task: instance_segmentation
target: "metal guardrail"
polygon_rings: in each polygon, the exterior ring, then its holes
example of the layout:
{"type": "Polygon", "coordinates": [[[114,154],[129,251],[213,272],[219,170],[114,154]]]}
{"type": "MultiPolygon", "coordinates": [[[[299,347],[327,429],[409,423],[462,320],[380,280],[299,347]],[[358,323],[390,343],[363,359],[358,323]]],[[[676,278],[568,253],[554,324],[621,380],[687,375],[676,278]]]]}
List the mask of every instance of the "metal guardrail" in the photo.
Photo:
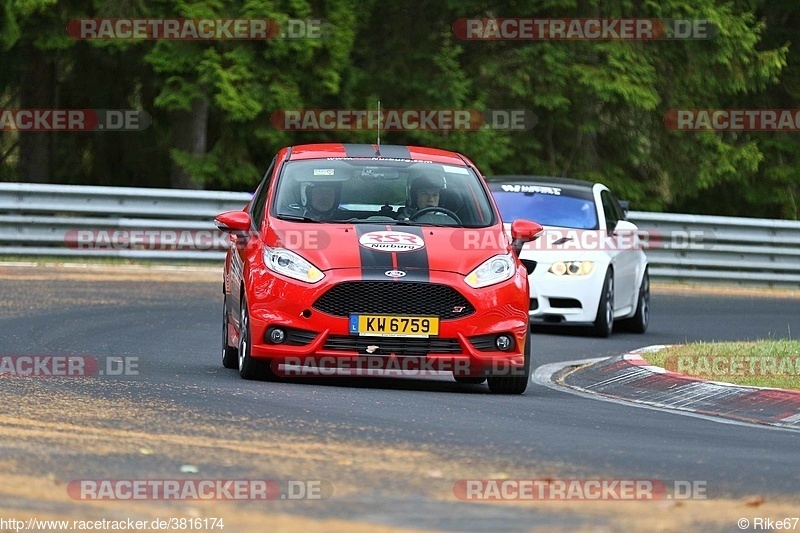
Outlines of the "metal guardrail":
{"type": "Polygon", "coordinates": [[[115,257],[121,258],[174,261],[221,261],[225,254],[220,244],[224,237],[213,223],[213,217],[221,212],[240,209],[249,201],[252,194],[220,191],[195,191],[164,189],[0,183],[0,256],[115,257]],[[79,231],[93,232],[94,246],[83,245],[79,231]],[[162,239],[166,235],[175,235],[175,245],[162,239]],[[148,241],[157,231],[156,246],[148,241]],[[126,236],[115,235],[113,231],[124,232],[126,236]]]}
{"type": "MultiPolygon", "coordinates": [[[[0,256],[118,257],[136,259],[179,261],[220,261],[224,256],[225,237],[214,226],[213,217],[220,212],[241,209],[251,196],[247,193],[136,188],[0,183],[0,256]],[[127,236],[127,245],[117,246],[120,234],[127,236]],[[84,246],[83,237],[93,239],[93,244],[84,246]],[[103,236],[113,238],[105,245],[103,236]],[[154,247],[153,235],[159,236],[154,247]]],[[[800,222],[779,220],[639,212],[631,211],[628,218],[647,234],[652,245],[646,250],[653,279],[789,286],[800,287],[800,222]]]]}
{"type": "Polygon", "coordinates": [[[640,228],[652,235],[664,235],[664,247],[651,247],[646,250],[653,278],[688,281],[717,282],[800,287],[800,221],[643,212],[630,212],[628,218],[640,228]]]}

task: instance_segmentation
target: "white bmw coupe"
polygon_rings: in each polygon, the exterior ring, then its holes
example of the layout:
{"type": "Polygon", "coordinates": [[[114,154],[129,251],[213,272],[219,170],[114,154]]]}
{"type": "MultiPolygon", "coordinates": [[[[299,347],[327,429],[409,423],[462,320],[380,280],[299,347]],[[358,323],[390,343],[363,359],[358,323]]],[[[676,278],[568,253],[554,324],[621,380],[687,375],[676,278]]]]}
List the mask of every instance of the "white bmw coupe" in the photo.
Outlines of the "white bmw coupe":
{"type": "Polygon", "coordinates": [[[644,334],[649,324],[650,298],[648,264],[643,248],[644,242],[636,225],[626,220],[626,210],[605,185],[580,180],[532,176],[495,176],[487,180],[502,217],[507,223],[517,219],[535,220],[546,229],[540,238],[525,245],[520,256],[529,273],[531,324],[590,326],[597,337],[608,337],[614,327],[644,334]]]}

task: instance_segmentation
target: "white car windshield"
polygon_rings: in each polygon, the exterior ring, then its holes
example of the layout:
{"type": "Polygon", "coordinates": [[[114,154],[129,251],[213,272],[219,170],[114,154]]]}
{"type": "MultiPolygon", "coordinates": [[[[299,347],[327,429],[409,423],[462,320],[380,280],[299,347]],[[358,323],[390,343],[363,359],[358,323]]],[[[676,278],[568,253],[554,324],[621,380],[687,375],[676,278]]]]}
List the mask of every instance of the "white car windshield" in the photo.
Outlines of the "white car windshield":
{"type": "Polygon", "coordinates": [[[335,223],[387,223],[463,227],[485,227],[494,224],[496,220],[492,206],[477,174],[469,167],[446,165],[429,162],[370,159],[332,158],[288,162],[284,165],[276,187],[272,214],[283,219],[308,222],[335,223]]]}
{"type": "Polygon", "coordinates": [[[548,226],[590,230],[598,228],[598,219],[594,201],[590,192],[572,191],[565,188],[553,188],[545,186],[506,186],[499,188],[494,187],[492,192],[503,220],[509,222],[518,219],[525,219],[534,220],[544,226],[548,226]],[[558,194],[553,193],[557,190],[558,194]]]}

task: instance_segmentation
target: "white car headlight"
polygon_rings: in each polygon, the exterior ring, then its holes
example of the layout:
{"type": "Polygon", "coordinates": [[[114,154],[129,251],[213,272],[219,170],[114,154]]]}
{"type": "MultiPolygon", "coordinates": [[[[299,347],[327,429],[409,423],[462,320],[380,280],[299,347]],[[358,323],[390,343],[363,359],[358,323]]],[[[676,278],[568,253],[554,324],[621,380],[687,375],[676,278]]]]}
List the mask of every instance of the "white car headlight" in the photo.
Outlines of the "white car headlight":
{"type": "Polygon", "coordinates": [[[264,261],[267,267],[276,272],[289,277],[312,284],[317,282],[324,278],[324,273],[309,262],[294,252],[281,248],[271,248],[265,247],[264,252],[264,261]]]}
{"type": "Polygon", "coordinates": [[[561,276],[565,275],[572,276],[582,276],[590,274],[593,271],[594,263],[590,261],[557,261],[551,265],[548,271],[557,276],[561,276]]]}
{"type": "Polygon", "coordinates": [[[465,280],[468,285],[474,288],[479,288],[489,286],[510,279],[514,275],[516,266],[512,253],[505,255],[497,255],[487,260],[466,276],[465,280]]]}

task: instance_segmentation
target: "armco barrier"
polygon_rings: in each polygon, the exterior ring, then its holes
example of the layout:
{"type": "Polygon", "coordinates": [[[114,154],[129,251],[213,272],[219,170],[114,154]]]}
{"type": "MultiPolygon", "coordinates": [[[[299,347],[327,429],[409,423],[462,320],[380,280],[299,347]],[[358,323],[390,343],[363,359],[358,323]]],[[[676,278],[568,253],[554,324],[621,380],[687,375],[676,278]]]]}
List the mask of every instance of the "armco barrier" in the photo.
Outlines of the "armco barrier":
{"type": "Polygon", "coordinates": [[[665,236],[663,247],[649,247],[647,254],[653,278],[705,282],[717,282],[796,287],[800,286],[800,221],[643,212],[630,212],[628,218],[640,228],[652,233],[665,236]]]}
{"type": "MultiPolygon", "coordinates": [[[[135,259],[179,261],[220,261],[224,256],[223,247],[224,237],[213,224],[213,216],[224,211],[241,209],[251,196],[247,193],[136,188],[0,183],[0,256],[121,257],[135,259]],[[104,232],[123,231],[132,235],[158,231],[160,235],[191,236],[188,245],[164,243],[156,248],[141,242],[118,248],[86,249],[74,244],[80,230],[104,232]]],[[[647,249],[651,275],[655,279],[789,286],[800,287],[800,222],[792,221],[643,212],[631,211],[628,218],[651,235],[660,235],[664,239],[647,249]]]]}
{"type": "Polygon", "coordinates": [[[0,183],[0,256],[29,256],[34,255],[76,257],[117,257],[135,259],[178,261],[221,261],[224,257],[223,248],[217,245],[222,236],[213,223],[213,217],[220,212],[241,209],[249,200],[251,194],[234,192],[83,186],[0,183]],[[126,231],[132,234],[137,230],[149,231],[192,237],[188,246],[171,246],[167,244],[156,249],[144,243],[96,249],[81,248],[75,241],[81,231],[126,231]]]}

